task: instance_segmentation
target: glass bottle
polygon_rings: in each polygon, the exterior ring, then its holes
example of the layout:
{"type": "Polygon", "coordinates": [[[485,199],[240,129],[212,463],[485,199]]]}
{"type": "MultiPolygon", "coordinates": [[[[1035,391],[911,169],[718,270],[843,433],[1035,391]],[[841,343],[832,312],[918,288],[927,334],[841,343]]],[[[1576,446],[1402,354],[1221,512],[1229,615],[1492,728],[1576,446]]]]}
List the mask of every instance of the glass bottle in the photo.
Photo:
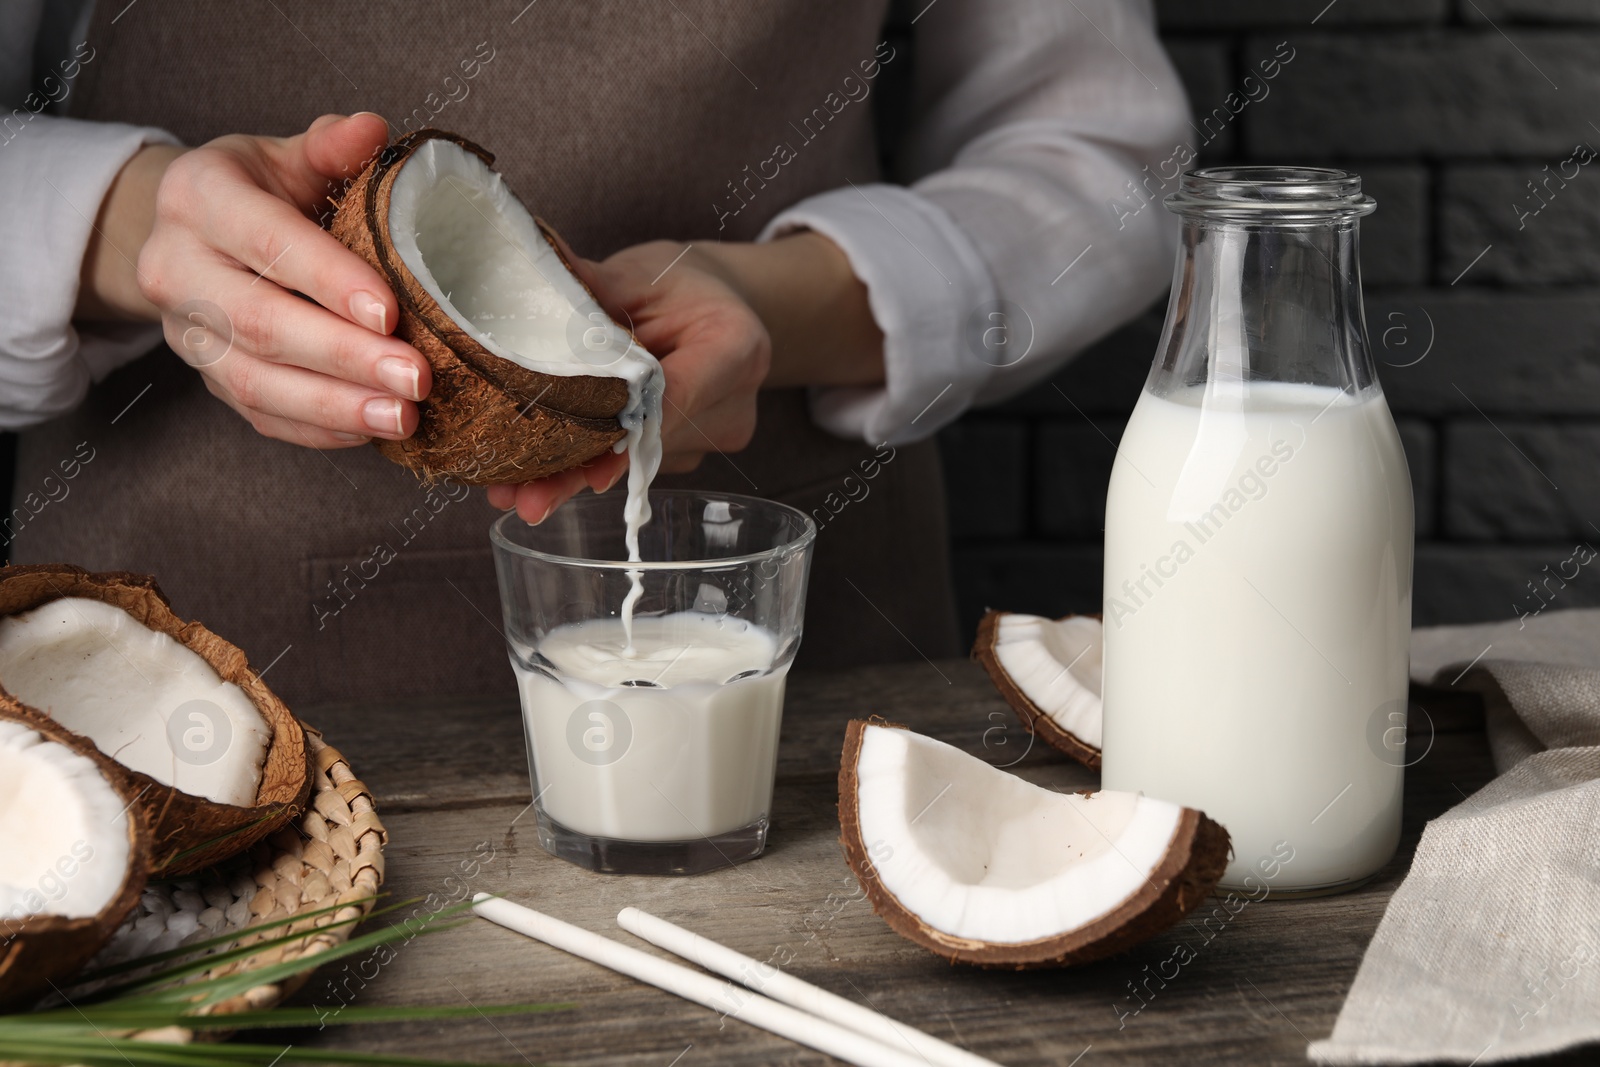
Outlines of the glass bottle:
{"type": "Polygon", "coordinates": [[[1222,883],[1254,896],[1322,893],[1360,884],[1389,860],[1398,842],[1403,774],[1413,547],[1413,508],[1408,467],[1369,352],[1359,283],[1358,220],[1375,209],[1355,174],[1319,168],[1235,167],[1191,171],[1166,203],[1182,219],[1182,238],[1164,332],[1153,367],[1121,440],[1110,483],[1105,530],[1103,783],[1106,788],[1139,791],[1203,810],[1229,830],[1235,851],[1222,883]]]}

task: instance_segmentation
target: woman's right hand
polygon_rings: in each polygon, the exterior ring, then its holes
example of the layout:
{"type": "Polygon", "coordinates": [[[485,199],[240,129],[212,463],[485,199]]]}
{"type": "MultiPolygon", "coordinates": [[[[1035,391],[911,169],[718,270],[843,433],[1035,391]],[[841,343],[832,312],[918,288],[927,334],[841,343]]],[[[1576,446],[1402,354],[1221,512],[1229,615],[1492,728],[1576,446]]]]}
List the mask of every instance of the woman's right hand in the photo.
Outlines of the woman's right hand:
{"type": "Polygon", "coordinates": [[[380,274],[313,221],[330,207],[327,199],[387,143],[387,125],[378,115],[363,113],[348,117],[325,115],[295,138],[228,135],[189,151],[150,158],[148,148],[128,164],[103,206],[96,242],[139,241],[139,210],[150,218],[134,267],[118,246],[91,249],[83,270],[89,308],[134,317],[160,317],[169,346],[203,375],[208,389],[268,437],[317,448],[348,447],[374,438],[403,439],[417,428],[417,404],[432,386],[429,364],[413,347],[389,335],[399,318],[396,299],[380,274]],[[118,258],[135,278],[118,300],[118,258]]]}

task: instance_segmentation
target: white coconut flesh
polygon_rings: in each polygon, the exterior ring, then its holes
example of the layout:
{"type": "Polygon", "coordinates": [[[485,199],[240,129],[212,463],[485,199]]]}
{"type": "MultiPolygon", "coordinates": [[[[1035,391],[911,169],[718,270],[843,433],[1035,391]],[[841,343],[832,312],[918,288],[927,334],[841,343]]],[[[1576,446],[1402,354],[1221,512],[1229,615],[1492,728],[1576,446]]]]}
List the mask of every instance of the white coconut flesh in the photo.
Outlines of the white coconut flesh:
{"type": "Polygon", "coordinates": [[[390,188],[388,226],[390,241],[409,271],[455,323],[492,354],[545,374],[622,377],[628,384],[628,403],[618,418],[628,435],[616,448],[629,451],[630,463],[626,517],[630,559],[638,561],[638,530],[650,517],[647,492],[661,461],[660,426],[663,380],[659,362],[600,309],[579,280],[569,271],[525,207],[481,157],[448,140],[433,137],[417,147],[403,163],[390,188]]]}
{"type": "Polygon", "coordinates": [[[126,804],[91,759],[14,722],[0,721],[0,921],[41,913],[72,918],[95,916],[115,897],[124,880],[129,862],[129,816],[126,804]]]}
{"type": "Polygon", "coordinates": [[[252,807],[257,796],[272,732],[259,710],[238,686],[223,680],[201,656],[166,634],[149,629],[119,607],[93,599],[68,596],[0,621],[0,684],[19,699],[93,742],[103,753],[167,786],[222,804],[252,807]]]}
{"type": "Polygon", "coordinates": [[[903,729],[869,726],[864,732],[857,765],[859,830],[883,887],[926,926],[950,936],[991,943],[1018,944],[1056,936],[1081,928],[1108,914],[1141,889],[1162,860],[1178,831],[1182,807],[1136,794],[1106,791],[1088,796],[1059,793],[1030,784],[946,744],[903,729]]]}
{"type": "Polygon", "coordinates": [[[1097,749],[1102,744],[1102,715],[1101,690],[1103,625],[1100,620],[1082,615],[1056,620],[1031,615],[1008,613],[999,617],[994,651],[1001,668],[1028,700],[1064,730],[1097,749]]]}

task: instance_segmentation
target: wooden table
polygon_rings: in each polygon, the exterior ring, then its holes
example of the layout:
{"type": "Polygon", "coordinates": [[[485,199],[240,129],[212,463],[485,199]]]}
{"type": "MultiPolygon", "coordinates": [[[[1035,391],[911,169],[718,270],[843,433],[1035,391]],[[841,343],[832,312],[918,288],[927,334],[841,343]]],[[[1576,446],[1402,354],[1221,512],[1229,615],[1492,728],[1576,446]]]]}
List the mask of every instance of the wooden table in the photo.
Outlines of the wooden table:
{"type": "MultiPolygon", "coordinates": [[[[1370,884],[1354,892],[1318,900],[1250,903],[1206,942],[1192,925],[1178,927],[1123,956],[1076,969],[1018,974],[953,967],[894,934],[863,899],[837,845],[836,777],[844,724],[851,718],[883,715],[1055,788],[1093,787],[1096,775],[1028,738],[977,666],[954,660],[793,677],[786,709],[770,845],[760,860],[692,879],[605,876],[588,872],[546,855],[536,841],[520,716],[513,700],[303,709],[373,790],[388,830],[387,886],[394,899],[428,898],[411,910],[420,915],[481,890],[504,895],[585,927],[643,946],[614,925],[618,910],[634,904],[762,959],[792,954],[792,973],[1008,1065],[1304,1063],[1307,1042],[1327,1035],[1385,905],[1403,875],[1424,823],[1493,777],[1478,707],[1424,694],[1430,716],[1413,715],[1413,753],[1432,745],[1407,775],[1405,830],[1398,856],[1370,884]],[[1198,952],[1174,980],[1146,980],[1181,940],[1198,952]]],[[[477,919],[462,927],[415,939],[385,965],[336,964],[315,976],[297,1001],[324,1006],[572,1001],[577,1007],[558,1013],[451,1022],[336,1028],[287,1038],[305,1043],[504,1063],[677,1065],[832,1063],[823,1056],[477,919]]],[[[1592,1052],[1542,1063],[1593,1063],[1592,1052]]]]}

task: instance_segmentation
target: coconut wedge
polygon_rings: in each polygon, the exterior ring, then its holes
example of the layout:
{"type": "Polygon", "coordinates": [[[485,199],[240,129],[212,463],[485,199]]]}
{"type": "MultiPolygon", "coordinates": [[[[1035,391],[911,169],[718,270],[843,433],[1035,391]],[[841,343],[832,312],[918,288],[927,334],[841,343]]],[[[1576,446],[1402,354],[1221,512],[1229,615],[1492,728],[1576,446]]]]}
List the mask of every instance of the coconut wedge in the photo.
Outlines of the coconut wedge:
{"type": "Polygon", "coordinates": [[[15,699],[16,713],[91,744],[126,769],[152,833],[152,875],[174,876],[205,868],[238,853],[284,825],[305,807],[312,781],[305,737],[300,723],[251,669],[242,651],[199,623],[178,619],[152,577],[121,572],[91,573],[68,564],[0,567],[0,683],[15,699]]]}
{"type": "Polygon", "coordinates": [[[491,167],[493,155],[455,134],[424,128],[381,151],[337,201],[330,231],[387,278],[401,306],[395,334],[418,348],[432,367],[433,383],[415,435],[403,441],[375,441],[381,454],[431,480],[446,477],[468,484],[520,483],[578,466],[613,449],[625,434],[618,420],[630,405],[628,349],[638,342],[603,311],[574,271],[561,240],[521,204],[491,167]]]}
{"type": "Polygon", "coordinates": [[[0,691],[0,1008],[24,1006],[50,991],[51,984],[76,971],[104,945],[135,906],[148,876],[150,839],[146,822],[134,803],[139,787],[128,773],[78,737],[21,713],[9,695],[0,691]]]}
{"type": "Polygon", "coordinates": [[[1027,729],[1055,748],[1095,770],[1101,763],[1102,717],[1101,690],[1103,623],[1097,615],[1071,615],[1055,620],[1033,615],[989,610],[981,620],[972,655],[979,662],[1027,729]]]}
{"type": "Polygon", "coordinates": [[[1220,879],[1230,854],[1228,832],[1201,812],[1131,793],[1059,793],[1038,787],[952,747],[893,724],[853,720],[847,729],[840,774],[841,839],[848,863],[878,912],[898,934],[953,962],[1018,970],[1085,963],[1120,952],[1166,929],[1198,906],[1220,879]]]}

